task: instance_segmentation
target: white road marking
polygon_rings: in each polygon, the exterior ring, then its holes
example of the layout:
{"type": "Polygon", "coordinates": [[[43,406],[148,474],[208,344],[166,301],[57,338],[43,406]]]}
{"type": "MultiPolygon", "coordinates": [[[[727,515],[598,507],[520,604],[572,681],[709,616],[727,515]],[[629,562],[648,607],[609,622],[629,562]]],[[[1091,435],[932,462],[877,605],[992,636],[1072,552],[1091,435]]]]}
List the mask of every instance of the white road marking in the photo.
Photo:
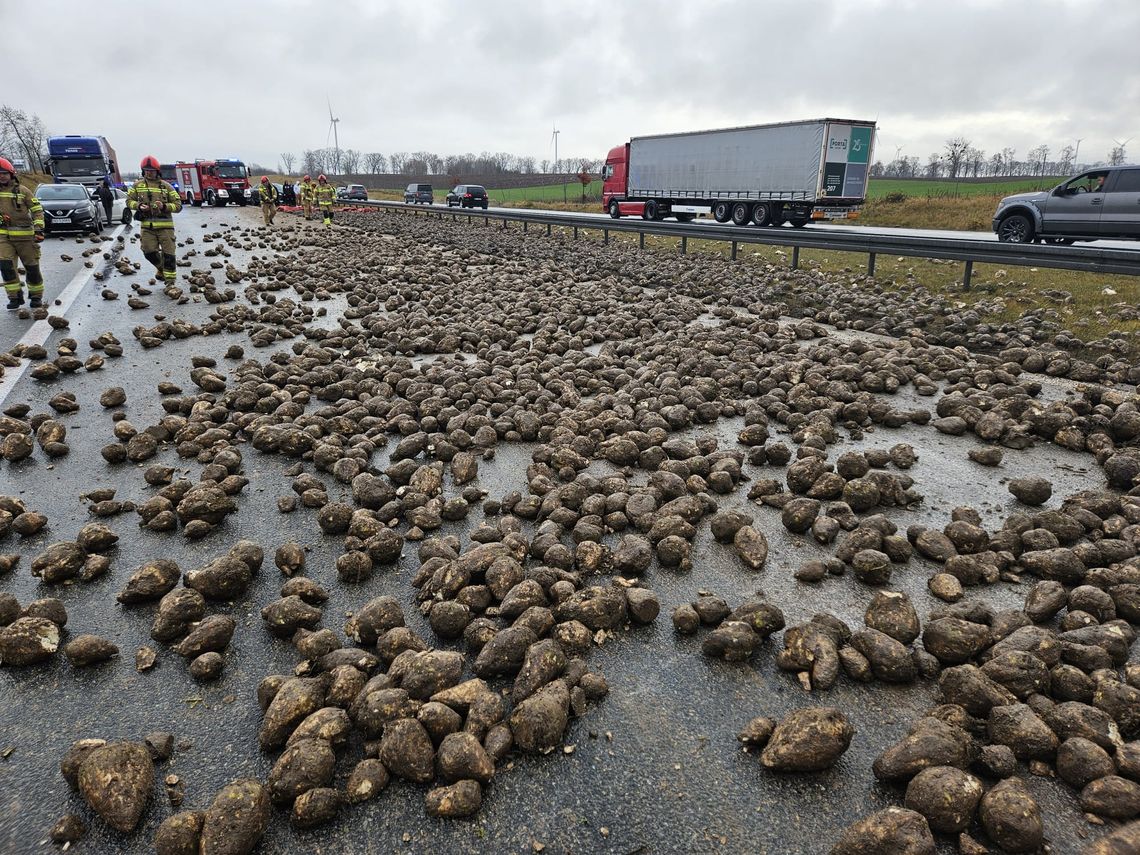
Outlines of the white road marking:
{"type": "MultiPolygon", "coordinates": [[[[48,307],[53,313],[64,316],[84,287],[91,279],[97,270],[93,268],[82,268],[56,298],[60,305],[48,307]]],[[[8,370],[0,380],[0,404],[1,406],[16,384],[32,365],[31,360],[23,359],[18,367],[8,370]]],[[[45,319],[34,322],[17,344],[22,345],[43,345],[54,330],[45,319]]],[[[100,253],[108,251],[108,247],[113,247],[116,240],[126,227],[122,224],[115,228],[99,247],[100,253]]]]}

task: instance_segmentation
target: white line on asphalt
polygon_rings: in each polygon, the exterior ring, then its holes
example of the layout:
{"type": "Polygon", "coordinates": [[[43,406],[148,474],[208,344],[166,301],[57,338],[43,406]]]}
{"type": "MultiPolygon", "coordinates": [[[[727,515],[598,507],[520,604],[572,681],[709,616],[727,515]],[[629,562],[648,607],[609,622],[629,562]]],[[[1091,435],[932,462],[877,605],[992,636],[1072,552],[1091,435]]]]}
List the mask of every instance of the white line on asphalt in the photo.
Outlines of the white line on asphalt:
{"type": "MultiPolygon", "coordinates": [[[[82,268],[56,298],[61,305],[51,307],[58,315],[65,316],[70,307],[83,288],[94,275],[96,268],[82,268]]],[[[44,345],[53,330],[46,319],[34,322],[17,344],[22,345],[44,345]]],[[[5,373],[0,380],[0,404],[1,406],[16,384],[31,365],[30,360],[23,359],[19,366],[5,373]]],[[[99,247],[100,252],[106,252],[109,244],[111,247],[127,226],[121,224],[117,226],[99,247]]]]}

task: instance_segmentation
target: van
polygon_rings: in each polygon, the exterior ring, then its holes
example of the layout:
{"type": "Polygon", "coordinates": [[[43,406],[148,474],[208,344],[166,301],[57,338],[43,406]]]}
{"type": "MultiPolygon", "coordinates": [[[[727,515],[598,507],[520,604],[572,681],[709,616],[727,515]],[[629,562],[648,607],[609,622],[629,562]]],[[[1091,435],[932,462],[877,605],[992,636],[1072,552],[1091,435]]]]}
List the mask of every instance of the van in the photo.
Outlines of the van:
{"type": "Polygon", "coordinates": [[[412,183],[407,186],[404,195],[404,202],[414,204],[420,203],[427,204],[434,204],[434,197],[432,185],[423,183],[412,183]]]}

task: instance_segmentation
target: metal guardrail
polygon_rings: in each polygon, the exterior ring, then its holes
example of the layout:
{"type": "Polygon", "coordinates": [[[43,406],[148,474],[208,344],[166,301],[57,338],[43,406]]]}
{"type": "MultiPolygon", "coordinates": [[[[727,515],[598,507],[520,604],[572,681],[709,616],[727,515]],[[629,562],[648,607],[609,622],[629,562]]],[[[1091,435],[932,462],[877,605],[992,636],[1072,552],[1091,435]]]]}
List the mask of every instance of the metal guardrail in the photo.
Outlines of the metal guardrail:
{"type": "Polygon", "coordinates": [[[841,232],[788,228],[770,229],[724,225],[697,225],[640,220],[635,218],[609,219],[593,216],[523,209],[491,211],[433,206],[415,206],[399,202],[369,200],[355,205],[395,210],[417,215],[480,218],[487,224],[492,220],[521,223],[525,232],[530,225],[545,226],[548,235],[554,227],[571,228],[576,239],[580,231],[601,232],[607,244],[610,232],[638,233],[642,249],[645,235],[680,238],[680,253],[685,254],[689,239],[729,242],[734,261],[740,244],[770,245],[792,248],[791,268],[798,268],[801,248],[868,254],[867,273],[873,276],[877,255],[959,260],[965,263],[963,282],[965,288],[970,288],[974,263],[1037,267],[1140,276],[1140,251],[1127,249],[1006,243],[973,239],[841,232]]]}

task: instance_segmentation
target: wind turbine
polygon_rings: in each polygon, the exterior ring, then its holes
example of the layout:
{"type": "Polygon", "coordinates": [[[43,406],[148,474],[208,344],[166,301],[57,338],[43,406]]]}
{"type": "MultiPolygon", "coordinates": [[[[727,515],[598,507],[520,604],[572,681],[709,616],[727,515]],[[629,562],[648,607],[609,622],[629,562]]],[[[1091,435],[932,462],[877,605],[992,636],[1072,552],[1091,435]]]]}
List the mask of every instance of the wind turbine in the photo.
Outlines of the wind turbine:
{"type": "Polygon", "coordinates": [[[556,173],[559,169],[558,148],[558,138],[560,131],[556,128],[556,124],[552,124],[552,135],[551,139],[554,147],[554,167],[556,173]]]}
{"type": "Polygon", "coordinates": [[[340,171],[340,162],[339,141],[337,131],[337,125],[340,121],[339,118],[335,118],[331,106],[331,100],[327,99],[330,121],[329,132],[326,136],[326,148],[328,141],[328,137],[332,135],[335,145],[335,170],[338,175],[340,171]]]}
{"type": "Polygon", "coordinates": [[[1117,147],[1120,153],[1121,161],[1123,163],[1125,155],[1125,149],[1126,145],[1130,142],[1132,138],[1127,139],[1122,141],[1118,140],[1113,140],[1117,147]]]}

